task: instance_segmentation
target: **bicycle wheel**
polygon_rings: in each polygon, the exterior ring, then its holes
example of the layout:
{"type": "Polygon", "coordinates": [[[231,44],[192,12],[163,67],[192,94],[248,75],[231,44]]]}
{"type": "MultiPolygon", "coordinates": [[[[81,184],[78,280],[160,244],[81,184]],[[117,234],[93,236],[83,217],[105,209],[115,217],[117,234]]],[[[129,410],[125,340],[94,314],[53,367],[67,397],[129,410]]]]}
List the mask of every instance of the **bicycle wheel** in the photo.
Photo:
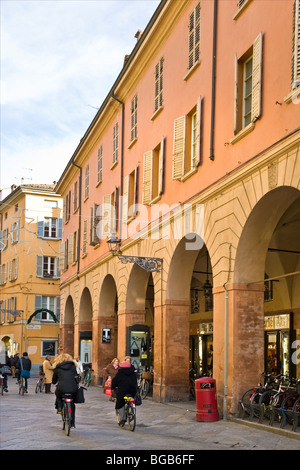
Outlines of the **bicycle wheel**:
{"type": "Polygon", "coordinates": [[[129,402],[127,408],[127,420],[130,431],[132,431],[132,433],[135,429],[136,423],[136,416],[135,407],[132,402],[129,402]]]}
{"type": "Polygon", "coordinates": [[[149,381],[143,378],[140,390],[140,392],[142,399],[145,399],[148,393],[149,393],[150,385],[149,381]]]}
{"type": "Polygon", "coordinates": [[[20,380],[19,390],[19,394],[23,396],[25,392],[24,380],[23,377],[20,380]]]}
{"type": "Polygon", "coordinates": [[[64,403],[63,410],[62,409],[63,421],[63,429],[68,437],[70,435],[71,423],[71,405],[68,403],[64,403]]]}
{"type": "Polygon", "coordinates": [[[40,390],[40,380],[38,380],[38,381],[35,388],[35,393],[38,393],[40,390]]]}

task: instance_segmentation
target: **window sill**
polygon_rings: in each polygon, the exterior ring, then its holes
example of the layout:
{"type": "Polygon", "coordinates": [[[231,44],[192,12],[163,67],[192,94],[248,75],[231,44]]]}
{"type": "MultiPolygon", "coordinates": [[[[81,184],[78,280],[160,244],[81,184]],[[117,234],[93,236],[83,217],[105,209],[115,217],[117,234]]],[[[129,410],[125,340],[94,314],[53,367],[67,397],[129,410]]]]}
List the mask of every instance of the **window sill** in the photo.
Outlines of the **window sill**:
{"type": "Polygon", "coordinates": [[[298,87],[291,91],[288,95],[284,97],[284,101],[287,105],[288,104],[292,102],[295,104],[299,104],[300,102],[300,86],[298,86],[298,87]]]}
{"type": "Polygon", "coordinates": [[[234,144],[250,133],[250,132],[254,130],[255,126],[255,124],[256,123],[252,122],[240,131],[230,140],[230,144],[234,144]]]}
{"type": "Polygon", "coordinates": [[[180,181],[183,182],[185,181],[197,172],[198,168],[197,166],[188,171],[185,175],[180,178],[180,181]]]}
{"type": "Polygon", "coordinates": [[[100,186],[102,182],[102,180],[101,180],[97,182],[96,187],[96,188],[100,186]]]}
{"type": "Polygon", "coordinates": [[[161,112],[164,108],[163,106],[160,106],[154,113],[151,118],[151,120],[154,120],[161,112]]]}
{"type": "Polygon", "coordinates": [[[244,11],[247,7],[252,1],[253,0],[246,0],[244,4],[240,7],[234,15],[233,18],[233,20],[237,20],[238,18],[244,11]]]}
{"type": "Polygon", "coordinates": [[[116,166],[118,164],[118,160],[114,162],[110,168],[110,170],[113,170],[116,166]]]}
{"type": "Polygon", "coordinates": [[[136,138],[134,139],[129,143],[128,148],[128,149],[132,148],[137,141],[139,139],[136,138]]]}
{"type": "Polygon", "coordinates": [[[189,69],[187,73],[184,77],[184,81],[187,81],[197,68],[200,66],[201,62],[200,60],[196,62],[195,63],[195,64],[189,69]]]}

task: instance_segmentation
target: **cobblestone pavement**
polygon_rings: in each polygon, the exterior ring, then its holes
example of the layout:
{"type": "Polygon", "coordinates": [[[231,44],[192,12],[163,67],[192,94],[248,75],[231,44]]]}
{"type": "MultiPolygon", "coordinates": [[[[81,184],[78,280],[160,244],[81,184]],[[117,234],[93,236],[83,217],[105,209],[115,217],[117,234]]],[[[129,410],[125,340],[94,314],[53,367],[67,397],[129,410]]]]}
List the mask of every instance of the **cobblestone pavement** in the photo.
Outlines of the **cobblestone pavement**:
{"type": "Polygon", "coordinates": [[[284,435],[266,431],[264,428],[253,428],[237,422],[220,420],[216,422],[201,423],[196,421],[196,405],[192,402],[165,404],[156,403],[147,398],[143,402],[142,406],[137,407],[137,425],[134,433],[130,432],[127,426],[123,428],[118,427],[115,416],[114,405],[103,392],[103,388],[91,387],[85,392],[86,403],[76,405],[76,429],[72,429],[69,437],[62,431],[61,416],[56,414],[54,407],[55,395],[47,395],[43,393],[34,394],[36,379],[29,379],[29,393],[23,396],[19,396],[15,378],[8,377],[9,392],[0,397],[0,412],[1,450],[105,450],[107,455],[114,456],[117,451],[129,451],[136,452],[145,450],[182,452],[187,451],[212,450],[300,450],[300,430],[292,439],[288,434],[284,435]]]}

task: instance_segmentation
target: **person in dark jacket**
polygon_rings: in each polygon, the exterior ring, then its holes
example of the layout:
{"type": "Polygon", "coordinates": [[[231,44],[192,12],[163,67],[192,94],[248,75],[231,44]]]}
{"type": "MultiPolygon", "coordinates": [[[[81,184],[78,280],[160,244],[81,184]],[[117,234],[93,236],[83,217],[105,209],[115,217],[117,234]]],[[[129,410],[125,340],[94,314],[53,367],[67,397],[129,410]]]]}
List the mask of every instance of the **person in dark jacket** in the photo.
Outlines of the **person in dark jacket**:
{"type": "Polygon", "coordinates": [[[115,405],[117,415],[119,415],[119,425],[124,427],[125,421],[125,403],[124,396],[129,395],[133,397],[137,394],[137,381],[136,374],[131,366],[131,363],[128,361],[124,361],[120,363],[120,368],[115,376],[112,380],[112,390],[116,389],[116,407],[115,405]]]}
{"type": "Polygon", "coordinates": [[[4,371],[4,367],[3,370],[2,368],[3,366],[7,366],[5,369],[8,370],[7,368],[11,368],[11,360],[8,356],[7,352],[5,352],[5,359],[3,364],[0,361],[0,373],[2,369],[2,372],[4,389],[5,392],[8,392],[8,383],[7,379],[8,373],[4,371]]]}
{"type": "MultiPolygon", "coordinates": [[[[16,362],[16,368],[19,372],[19,380],[20,378],[20,377],[22,369],[29,371],[31,370],[31,361],[29,357],[27,352],[24,352],[22,358],[18,358],[16,362]]],[[[28,379],[26,378],[24,378],[25,384],[25,388],[24,386],[25,392],[26,393],[28,393],[28,379]]]]}
{"type": "Polygon", "coordinates": [[[79,380],[77,374],[76,363],[73,359],[71,355],[64,353],[58,356],[55,361],[53,365],[54,370],[52,380],[52,384],[57,384],[56,391],[55,390],[56,397],[55,408],[57,409],[57,413],[61,413],[63,404],[62,399],[63,395],[67,393],[72,394],[73,400],[71,404],[72,413],[71,416],[71,426],[75,428],[75,407],[74,400],[78,387],[78,382],[79,380]]]}

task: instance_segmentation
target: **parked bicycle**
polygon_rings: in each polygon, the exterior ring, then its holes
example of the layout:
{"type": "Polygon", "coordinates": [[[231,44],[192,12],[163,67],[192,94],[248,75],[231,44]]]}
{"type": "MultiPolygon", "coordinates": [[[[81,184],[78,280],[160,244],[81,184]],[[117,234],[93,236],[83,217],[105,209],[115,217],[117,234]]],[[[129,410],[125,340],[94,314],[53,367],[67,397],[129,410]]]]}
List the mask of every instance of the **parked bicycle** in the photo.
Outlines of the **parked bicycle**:
{"type": "Polygon", "coordinates": [[[240,401],[240,417],[243,418],[247,417],[250,421],[257,417],[259,423],[268,420],[271,427],[277,421],[282,428],[291,423],[293,430],[296,430],[299,421],[300,409],[300,380],[295,379],[282,375],[275,376],[263,374],[265,381],[264,385],[260,385],[245,392],[240,401]]]}
{"type": "Polygon", "coordinates": [[[140,394],[142,399],[145,399],[146,397],[149,393],[152,388],[153,382],[153,372],[143,372],[140,376],[138,380],[138,386],[140,394]]]}
{"type": "Polygon", "coordinates": [[[91,384],[93,376],[93,372],[94,370],[90,368],[87,368],[85,372],[85,374],[83,380],[83,385],[89,387],[90,383],[91,384]]]}
{"type": "Polygon", "coordinates": [[[74,405],[73,402],[72,394],[65,394],[62,398],[62,400],[63,404],[61,416],[62,414],[62,428],[66,433],[67,436],[69,436],[72,425],[72,409],[74,405]]]}
{"type": "Polygon", "coordinates": [[[44,381],[44,377],[43,375],[39,375],[38,377],[38,381],[37,381],[35,389],[35,393],[41,392],[44,391],[45,386],[44,381]]]}
{"type": "MultiPolygon", "coordinates": [[[[124,396],[125,404],[125,422],[127,422],[129,427],[130,431],[134,432],[136,425],[136,411],[135,400],[136,399],[131,396],[124,396]]],[[[119,421],[119,417],[118,410],[116,410],[118,423],[119,421]]]]}

